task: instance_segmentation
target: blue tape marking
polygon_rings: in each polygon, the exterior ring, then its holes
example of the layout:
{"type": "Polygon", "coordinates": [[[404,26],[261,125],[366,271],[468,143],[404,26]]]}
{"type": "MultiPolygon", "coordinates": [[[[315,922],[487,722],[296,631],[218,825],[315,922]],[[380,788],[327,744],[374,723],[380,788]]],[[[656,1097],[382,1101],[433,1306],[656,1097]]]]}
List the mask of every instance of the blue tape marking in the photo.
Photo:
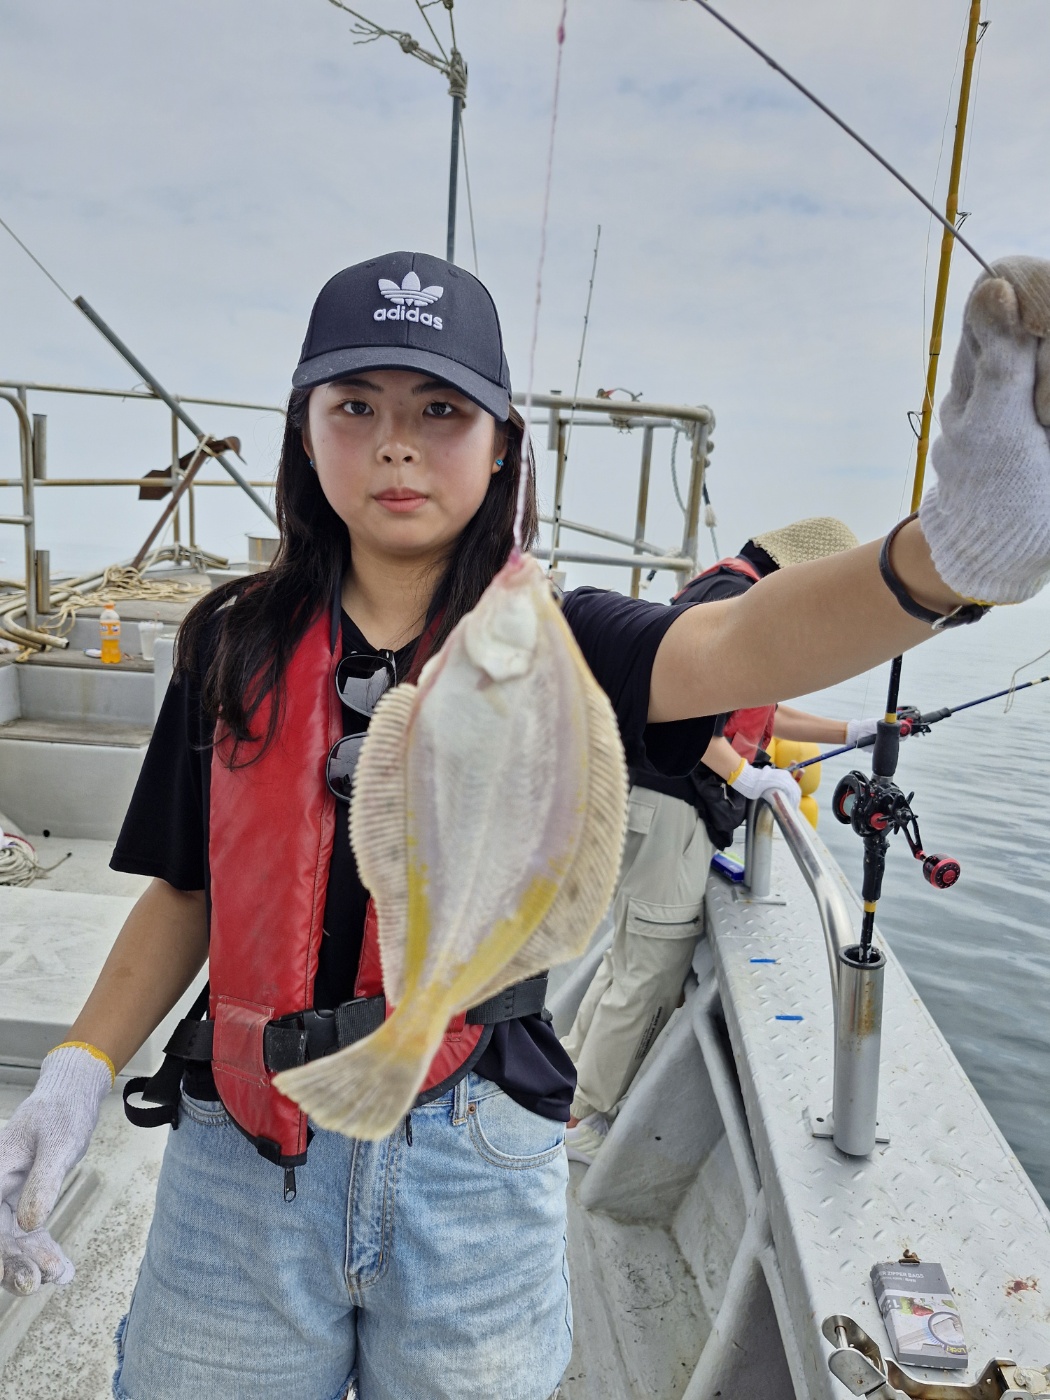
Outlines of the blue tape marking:
{"type": "Polygon", "coordinates": [[[778,1014],[774,1017],[779,1021],[783,1021],[800,1022],[804,1019],[802,1015],[788,1014],[778,1014]]]}
{"type": "Polygon", "coordinates": [[[750,963],[755,964],[776,964],[777,959],[773,958],[756,957],[749,960],[750,963]]]}

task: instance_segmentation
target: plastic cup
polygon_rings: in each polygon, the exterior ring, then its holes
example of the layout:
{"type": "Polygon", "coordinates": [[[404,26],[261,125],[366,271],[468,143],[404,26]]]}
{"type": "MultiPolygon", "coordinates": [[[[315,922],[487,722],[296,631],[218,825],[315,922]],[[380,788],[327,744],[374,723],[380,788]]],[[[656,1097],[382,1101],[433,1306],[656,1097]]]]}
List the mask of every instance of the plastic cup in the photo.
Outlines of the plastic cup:
{"type": "Polygon", "coordinates": [[[144,620],[139,622],[138,626],[140,641],[142,658],[151,662],[154,658],[154,649],[156,639],[165,626],[162,622],[154,620],[144,620]]]}

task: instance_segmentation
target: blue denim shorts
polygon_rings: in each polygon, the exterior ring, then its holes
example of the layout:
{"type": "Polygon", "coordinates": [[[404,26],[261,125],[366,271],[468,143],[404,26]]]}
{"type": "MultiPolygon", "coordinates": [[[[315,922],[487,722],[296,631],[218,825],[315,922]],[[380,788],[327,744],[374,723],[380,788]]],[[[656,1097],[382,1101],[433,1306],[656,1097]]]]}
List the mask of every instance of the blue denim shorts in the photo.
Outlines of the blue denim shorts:
{"type": "Polygon", "coordinates": [[[131,1306],[117,1331],[116,1400],[260,1400],[343,1400],[545,1400],[554,1393],[571,1356],[572,1326],[566,1254],[566,1163],[562,1125],[523,1109],[492,1083],[472,1073],[453,1090],[411,1114],[411,1146],[403,1124],[390,1138],[372,1144],[317,1130],[305,1166],[297,1169],[297,1195],[283,1200],[284,1172],[260,1157],[218,1104],[183,1098],[179,1129],[170,1133],[158,1186],[156,1209],[131,1306]]]}

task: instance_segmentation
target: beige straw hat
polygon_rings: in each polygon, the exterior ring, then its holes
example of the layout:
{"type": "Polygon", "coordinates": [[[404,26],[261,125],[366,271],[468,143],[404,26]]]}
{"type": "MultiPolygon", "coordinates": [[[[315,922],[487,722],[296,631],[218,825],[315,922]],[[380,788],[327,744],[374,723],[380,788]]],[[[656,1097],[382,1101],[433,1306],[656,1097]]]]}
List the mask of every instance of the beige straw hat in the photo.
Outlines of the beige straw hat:
{"type": "Polygon", "coordinates": [[[779,567],[815,560],[858,546],[860,542],[848,526],[834,517],[812,517],[752,537],[751,543],[765,551],[779,567]]]}

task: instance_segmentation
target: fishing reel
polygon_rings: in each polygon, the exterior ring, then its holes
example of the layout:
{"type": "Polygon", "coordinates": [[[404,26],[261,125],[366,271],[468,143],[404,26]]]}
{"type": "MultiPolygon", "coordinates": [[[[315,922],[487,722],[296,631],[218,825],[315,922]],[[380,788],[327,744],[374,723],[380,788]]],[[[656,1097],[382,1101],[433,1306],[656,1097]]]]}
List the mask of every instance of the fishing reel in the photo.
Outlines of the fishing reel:
{"type": "Polygon", "coordinates": [[[832,813],[841,824],[848,825],[867,842],[874,841],[883,846],[889,835],[902,831],[913,856],[922,863],[923,877],[936,889],[948,889],[958,881],[961,871],[960,863],[948,855],[926,852],[923,848],[917,818],[910,805],[914,793],[906,795],[890,778],[867,775],[855,769],[844,776],[836,786],[832,799],[832,813]]]}
{"type": "Polygon", "coordinates": [[[911,735],[928,734],[931,730],[931,725],[925,722],[923,715],[915,706],[899,706],[896,711],[900,729],[900,738],[905,738],[911,735]]]}

